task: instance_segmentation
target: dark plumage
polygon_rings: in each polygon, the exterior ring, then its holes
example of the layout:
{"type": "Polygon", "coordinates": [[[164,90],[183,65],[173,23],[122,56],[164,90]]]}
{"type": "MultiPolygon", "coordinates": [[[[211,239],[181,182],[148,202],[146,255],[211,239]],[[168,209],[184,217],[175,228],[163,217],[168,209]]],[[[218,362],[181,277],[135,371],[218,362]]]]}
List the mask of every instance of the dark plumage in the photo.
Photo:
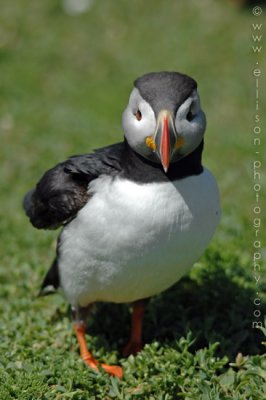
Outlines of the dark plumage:
{"type": "Polygon", "coordinates": [[[58,266],[58,255],[57,255],[52,264],[45,277],[41,286],[41,289],[39,294],[40,296],[44,296],[49,294],[53,294],[59,287],[60,286],[60,282],[58,266]]]}
{"type": "Polygon", "coordinates": [[[176,72],[162,72],[156,73],[157,72],[143,75],[143,76],[135,80],[134,84],[137,89],[139,89],[141,95],[152,107],[156,115],[161,109],[166,108],[175,114],[177,109],[186,99],[197,86],[196,81],[187,75],[176,72]]]}
{"type": "Polygon", "coordinates": [[[93,153],[85,155],[74,156],[50,169],[46,172],[37,184],[35,189],[28,192],[25,197],[23,205],[27,215],[34,227],[41,229],[54,229],[70,221],[76,214],[86,203],[91,195],[87,193],[88,183],[100,175],[117,173],[120,169],[119,162],[119,156],[121,153],[121,145],[119,144],[97,150],[93,153]]]}

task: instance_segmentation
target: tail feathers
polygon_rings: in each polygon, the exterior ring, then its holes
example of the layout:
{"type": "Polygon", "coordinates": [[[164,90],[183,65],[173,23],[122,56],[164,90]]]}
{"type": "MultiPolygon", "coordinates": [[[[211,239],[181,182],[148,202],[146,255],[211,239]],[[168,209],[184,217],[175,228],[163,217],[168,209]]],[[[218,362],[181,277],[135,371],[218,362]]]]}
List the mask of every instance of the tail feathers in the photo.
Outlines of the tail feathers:
{"type": "Polygon", "coordinates": [[[41,288],[38,294],[38,297],[41,297],[50,295],[55,294],[57,290],[56,289],[53,285],[49,285],[42,288],[41,288]]]}
{"type": "Polygon", "coordinates": [[[59,275],[57,258],[56,257],[45,277],[42,284],[39,294],[39,296],[43,296],[51,294],[54,294],[58,288],[60,284],[59,279],[59,275]]]}

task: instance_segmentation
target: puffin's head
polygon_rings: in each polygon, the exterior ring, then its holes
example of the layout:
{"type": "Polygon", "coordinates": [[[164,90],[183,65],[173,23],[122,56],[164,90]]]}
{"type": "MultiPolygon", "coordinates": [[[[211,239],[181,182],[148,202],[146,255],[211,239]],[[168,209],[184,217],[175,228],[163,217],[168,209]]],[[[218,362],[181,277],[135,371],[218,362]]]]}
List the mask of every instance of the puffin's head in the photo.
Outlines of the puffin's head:
{"type": "Polygon", "coordinates": [[[144,157],[153,162],[161,162],[166,173],[171,163],[175,162],[191,153],[198,147],[202,140],[206,126],[206,120],[205,115],[201,108],[199,96],[197,90],[197,83],[190,77],[180,73],[174,72],[159,72],[146,74],[139,78],[134,83],[134,88],[130,96],[128,105],[123,114],[122,121],[125,136],[131,148],[144,157]]]}

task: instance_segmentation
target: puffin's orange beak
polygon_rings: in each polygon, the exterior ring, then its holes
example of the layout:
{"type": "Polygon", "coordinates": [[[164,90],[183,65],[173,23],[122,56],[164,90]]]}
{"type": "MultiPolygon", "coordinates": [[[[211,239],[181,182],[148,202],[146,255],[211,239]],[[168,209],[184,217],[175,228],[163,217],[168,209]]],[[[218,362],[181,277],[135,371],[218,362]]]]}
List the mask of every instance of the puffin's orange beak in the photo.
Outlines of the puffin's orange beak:
{"type": "Polygon", "coordinates": [[[170,143],[169,128],[169,124],[168,117],[164,115],[162,125],[163,123],[162,131],[160,147],[161,162],[164,170],[166,174],[169,167],[170,161],[170,143]]]}
{"type": "Polygon", "coordinates": [[[159,114],[157,120],[157,126],[154,139],[155,145],[155,152],[159,158],[164,169],[165,173],[167,173],[171,160],[175,151],[179,148],[184,144],[184,140],[177,132],[175,127],[174,120],[172,113],[167,110],[162,110],[159,114]]]}

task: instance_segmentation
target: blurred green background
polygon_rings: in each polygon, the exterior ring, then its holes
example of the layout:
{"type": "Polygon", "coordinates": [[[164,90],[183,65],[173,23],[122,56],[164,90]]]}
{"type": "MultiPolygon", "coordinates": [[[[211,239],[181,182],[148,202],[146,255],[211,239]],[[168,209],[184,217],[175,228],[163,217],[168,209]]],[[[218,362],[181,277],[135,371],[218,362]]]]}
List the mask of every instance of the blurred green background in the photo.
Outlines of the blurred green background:
{"type": "MultiPolygon", "coordinates": [[[[40,232],[33,229],[23,214],[21,203],[24,193],[33,187],[44,171],[71,155],[88,152],[95,148],[122,140],[121,113],[125,107],[135,78],[147,72],[165,70],[181,71],[197,79],[203,108],[207,116],[208,125],[205,140],[204,163],[216,175],[221,192],[223,216],[213,244],[221,251],[231,251],[232,256],[239,255],[238,263],[249,267],[246,272],[252,282],[251,258],[254,235],[252,207],[255,201],[252,165],[254,158],[253,134],[255,107],[255,79],[252,72],[257,62],[264,73],[260,78],[260,107],[265,109],[265,34],[262,53],[254,53],[252,48],[254,44],[252,23],[263,23],[265,32],[265,9],[261,16],[255,17],[250,8],[244,6],[241,1],[217,0],[188,1],[152,0],[144,1],[72,0],[14,1],[0,1],[0,182],[0,226],[1,242],[0,257],[1,307],[5,316],[3,349],[7,350],[16,332],[26,329],[28,344],[32,340],[30,331],[40,323],[35,314],[49,305],[50,311],[42,315],[46,329],[53,324],[50,320],[58,305],[57,300],[34,300],[43,275],[53,257],[55,232],[40,232]],[[29,313],[32,323],[28,327],[25,322],[29,313]]],[[[265,204],[261,195],[260,202],[264,209],[263,217],[265,226],[265,204]]],[[[265,140],[260,147],[260,158],[265,151],[265,140]]],[[[260,231],[261,238],[266,238],[265,229],[260,231]]],[[[249,285],[255,290],[254,282],[249,285]]],[[[243,277],[243,287],[247,286],[243,277]]]]}

